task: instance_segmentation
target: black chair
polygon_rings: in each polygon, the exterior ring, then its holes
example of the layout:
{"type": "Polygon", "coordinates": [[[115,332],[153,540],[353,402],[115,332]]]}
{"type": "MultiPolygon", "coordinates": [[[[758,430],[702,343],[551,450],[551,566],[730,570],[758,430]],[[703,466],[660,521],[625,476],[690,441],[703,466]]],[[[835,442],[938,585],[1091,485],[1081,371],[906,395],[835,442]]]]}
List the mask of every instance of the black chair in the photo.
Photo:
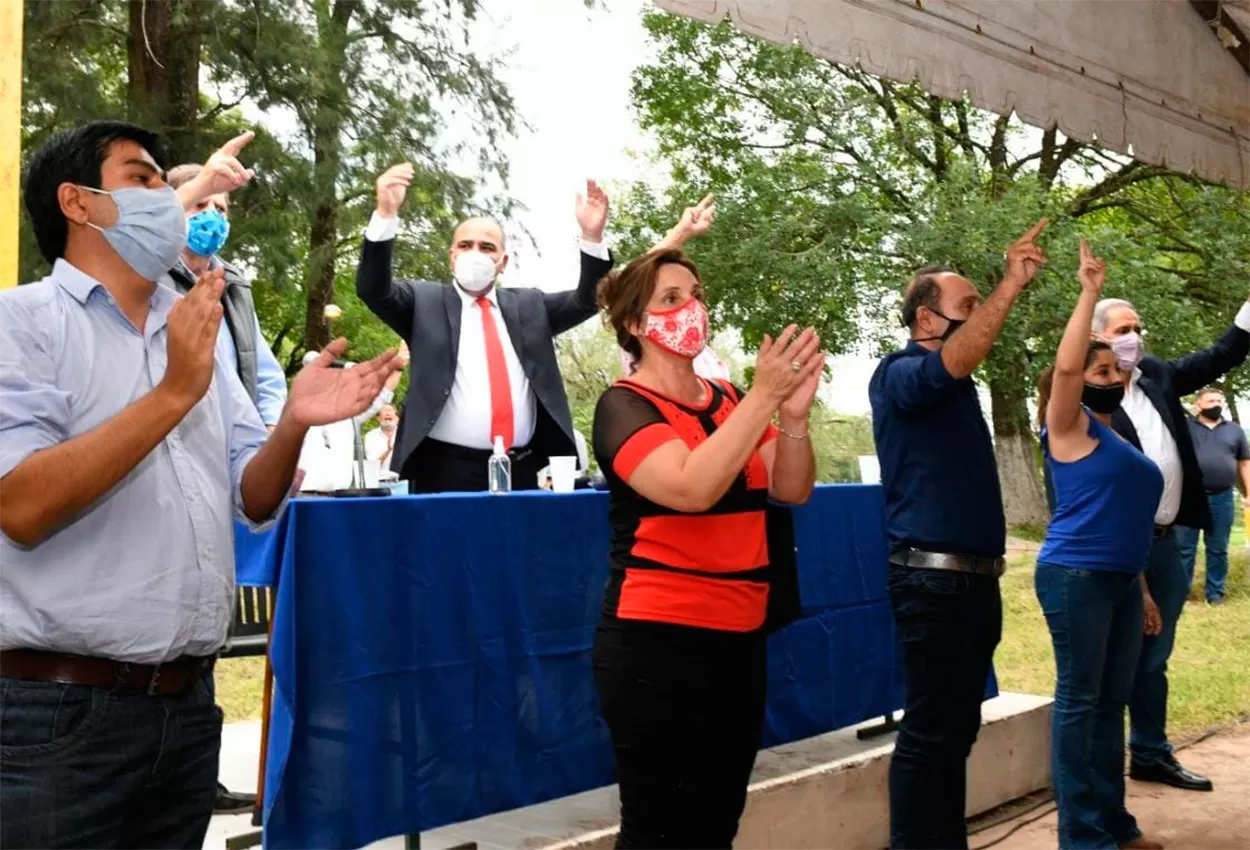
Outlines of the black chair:
{"type": "Polygon", "coordinates": [[[233,625],[227,645],[220,654],[221,658],[251,657],[265,655],[267,651],[269,628],[273,610],[274,594],[272,588],[240,586],[233,625]]]}

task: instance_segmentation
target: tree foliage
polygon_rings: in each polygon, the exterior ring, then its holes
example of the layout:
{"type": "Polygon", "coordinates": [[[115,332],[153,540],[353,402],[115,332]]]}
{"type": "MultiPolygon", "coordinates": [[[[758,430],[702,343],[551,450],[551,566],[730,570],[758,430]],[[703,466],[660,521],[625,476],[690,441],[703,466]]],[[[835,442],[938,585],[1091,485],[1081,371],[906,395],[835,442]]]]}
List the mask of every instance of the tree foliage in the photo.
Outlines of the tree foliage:
{"type": "Polygon", "coordinates": [[[1110,154],[1089,145],[954,102],[814,57],[800,48],[785,48],[747,37],[728,24],[712,27],[662,13],[647,13],[644,23],[658,49],[654,61],[636,70],[631,93],[641,124],[657,138],[659,156],[672,168],[672,186],[663,192],[641,185],[628,192],[623,218],[632,247],[641,248],[685,205],[710,190],[719,196],[715,228],[694,247],[718,324],[739,326],[748,345],[792,320],[817,326],[833,353],[884,349],[898,344],[898,296],[916,268],[936,262],[957,269],[988,293],[1001,277],[1006,245],[1043,215],[1052,221],[1044,240],[1051,262],[1021,300],[980,374],[990,390],[993,423],[1009,522],[1037,521],[1045,512],[1027,409],[1036,376],[1051,359],[1076,295],[1077,239],[1084,234],[1112,264],[1108,294],[1132,298],[1152,329],[1151,346],[1166,356],[1205,346],[1245,296],[1250,270],[1244,246],[1248,219],[1245,196],[1110,154]]]}
{"type": "MultiPolygon", "coordinates": [[[[409,0],[63,0],[25,3],[23,150],[29,152],[55,131],[94,119],[128,117],[165,135],[172,164],[204,160],[217,145],[248,127],[259,133],[243,156],[258,178],[233,198],[231,240],[225,254],[255,274],[255,291],[264,332],[292,369],[306,349],[320,347],[330,338],[322,307],[334,301],[346,314],[333,331],[351,334],[353,359],[373,356],[395,338],[355,300],[353,282],[358,241],[372,208],[375,175],[396,161],[411,160],[417,171],[396,256],[397,274],[443,278],[448,234],[457,220],[478,208],[480,179],[487,172],[506,178],[507,164],[496,143],[516,128],[515,108],[494,64],[475,55],[468,45],[468,28],[480,6],[479,0],[449,0],[435,4],[409,0]],[[468,142],[450,142],[449,116],[473,124],[468,142]],[[246,121],[244,111],[266,116],[259,128],[246,121]],[[475,162],[471,174],[459,173],[453,164],[475,162]]],[[[46,268],[23,221],[21,279],[35,280],[46,268]]],[[[507,212],[505,198],[485,201],[491,212],[507,212]]]]}

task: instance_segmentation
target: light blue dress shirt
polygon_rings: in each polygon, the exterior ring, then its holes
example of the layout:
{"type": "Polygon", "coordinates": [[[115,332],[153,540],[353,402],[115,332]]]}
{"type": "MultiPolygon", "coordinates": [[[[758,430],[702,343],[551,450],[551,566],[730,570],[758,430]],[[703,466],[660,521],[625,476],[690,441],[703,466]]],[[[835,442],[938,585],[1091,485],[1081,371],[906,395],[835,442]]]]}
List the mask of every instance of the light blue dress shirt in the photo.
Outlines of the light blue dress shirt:
{"type": "MultiPolygon", "coordinates": [[[[234,594],[233,518],[257,528],[243,513],[240,486],[245,468],[267,436],[256,409],[226,357],[227,342],[218,337],[214,378],[207,393],[165,439],[107,494],[68,525],[34,547],[25,549],[0,534],[0,649],[33,648],[147,664],[168,661],[185,654],[201,656],[214,654],[225,642],[232,617],[234,594]]],[[[45,280],[0,293],[0,479],[30,455],[94,429],[152,390],[166,371],[166,317],[179,295],[157,285],[142,333],[128,321],[104,286],[61,259],[45,280]]]]}

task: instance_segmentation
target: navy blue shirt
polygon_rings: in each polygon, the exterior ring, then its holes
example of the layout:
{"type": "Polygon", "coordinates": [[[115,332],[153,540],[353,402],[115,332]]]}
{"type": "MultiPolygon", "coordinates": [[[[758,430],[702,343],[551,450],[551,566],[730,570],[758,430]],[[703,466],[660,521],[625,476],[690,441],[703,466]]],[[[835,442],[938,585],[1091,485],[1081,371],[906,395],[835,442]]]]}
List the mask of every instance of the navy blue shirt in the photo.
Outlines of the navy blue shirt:
{"type": "Polygon", "coordinates": [[[955,379],[947,372],[938,351],[930,351],[913,342],[882,360],[869,383],[869,395],[886,508],[886,530],[890,548],[910,547],[925,551],[1000,558],[1005,552],[1005,525],[1000,486],[990,433],[981,409],[973,379],[955,379]]]}
{"type": "Polygon", "coordinates": [[[1204,487],[1208,493],[1224,492],[1236,486],[1238,479],[1238,461],[1250,460],[1250,451],[1244,431],[1236,424],[1224,419],[1212,429],[1191,417],[1188,423],[1202,474],[1204,487]]]}

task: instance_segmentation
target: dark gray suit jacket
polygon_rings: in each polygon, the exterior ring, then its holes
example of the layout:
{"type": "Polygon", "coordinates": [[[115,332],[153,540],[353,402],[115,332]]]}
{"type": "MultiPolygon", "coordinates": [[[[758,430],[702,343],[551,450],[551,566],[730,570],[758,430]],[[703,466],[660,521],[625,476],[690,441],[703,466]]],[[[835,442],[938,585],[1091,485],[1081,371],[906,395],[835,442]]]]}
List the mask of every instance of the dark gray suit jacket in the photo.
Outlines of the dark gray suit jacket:
{"type": "MultiPolygon", "coordinates": [[[[427,437],[449,398],[456,371],[462,308],[461,299],[453,284],[414,280],[394,280],[392,266],[394,240],[374,242],[365,239],[356,284],[358,297],[408,343],[411,353],[409,384],[392,461],[392,470],[401,473],[411,452],[427,437]]],[[[579,283],[575,290],[550,293],[530,288],[498,288],[497,296],[500,312],[537,401],[538,411],[536,431],[530,446],[539,457],[577,454],[570,408],[555,353],[553,337],[586,321],[597,313],[596,290],[599,281],[611,270],[613,263],[582,253],[579,283]]]]}

